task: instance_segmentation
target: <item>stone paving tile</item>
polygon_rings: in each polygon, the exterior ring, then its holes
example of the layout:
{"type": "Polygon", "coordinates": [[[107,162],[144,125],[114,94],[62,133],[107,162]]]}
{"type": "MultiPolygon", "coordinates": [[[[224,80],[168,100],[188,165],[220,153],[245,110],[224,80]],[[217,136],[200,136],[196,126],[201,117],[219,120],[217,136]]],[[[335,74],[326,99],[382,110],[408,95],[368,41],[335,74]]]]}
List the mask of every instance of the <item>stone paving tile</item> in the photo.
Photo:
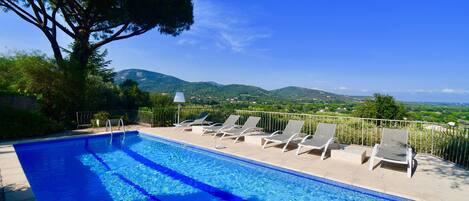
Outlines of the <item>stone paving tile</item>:
{"type": "MultiPolygon", "coordinates": [[[[407,178],[405,167],[393,166],[385,163],[380,165],[376,160],[373,171],[368,170],[369,160],[362,164],[353,164],[328,158],[325,160],[320,160],[320,152],[304,150],[299,156],[295,155],[296,151],[294,146],[290,147],[287,152],[283,153],[281,151],[282,146],[274,146],[262,149],[260,145],[256,145],[245,143],[238,143],[234,144],[227,140],[223,140],[222,143],[226,148],[218,150],[214,150],[252,159],[309,174],[341,182],[386,193],[407,197],[418,200],[450,200],[466,200],[469,196],[469,171],[461,168],[455,167],[454,164],[444,161],[438,158],[426,155],[417,155],[415,160],[419,161],[412,178],[407,178]]],[[[215,142],[211,136],[204,136],[196,135],[170,128],[143,128],[142,132],[170,139],[177,140],[203,147],[212,148],[215,146],[215,142]]]]}
{"type": "Polygon", "coordinates": [[[19,161],[17,157],[10,157],[12,158],[1,159],[0,162],[0,169],[4,170],[5,169],[21,167],[21,166],[17,165],[19,164],[19,161]]]}
{"type": "Polygon", "coordinates": [[[16,167],[14,168],[2,169],[2,170],[1,174],[4,175],[19,174],[24,174],[23,169],[20,167],[16,167]]]}
{"type": "Polygon", "coordinates": [[[5,201],[20,201],[35,200],[34,194],[31,192],[30,186],[19,161],[17,157],[13,146],[9,145],[0,145],[0,176],[2,179],[4,198],[5,201]]]}
{"type": "MultiPolygon", "coordinates": [[[[261,146],[242,142],[234,143],[234,139],[223,139],[221,143],[225,149],[214,149],[220,141],[208,135],[203,136],[173,128],[141,128],[142,132],[177,141],[198,146],[217,151],[251,159],[313,175],[386,193],[403,196],[419,200],[466,200],[469,195],[469,171],[455,166],[451,163],[442,160],[438,158],[426,155],[416,155],[418,165],[411,179],[407,178],[405,168],[389,167],[385,164],[377,165],[372,172],[368,170],[369,160],[363,164],[353,164],[341,161],[336,161],[329,158],[320,161],[320,151],[306,151],[297,156],[295,146],[290,146],[287,152],[281,153],[282,146],[273,146],[262,150],[261,146]]],[[[15,149],[11,146],[0,145],[0,168],[6,176],[6,181],[10,186],[6,194],[7,201],[14,200],[34,200],[34,196],[20,167],[18,159],[11,152],[15,149]]]]}

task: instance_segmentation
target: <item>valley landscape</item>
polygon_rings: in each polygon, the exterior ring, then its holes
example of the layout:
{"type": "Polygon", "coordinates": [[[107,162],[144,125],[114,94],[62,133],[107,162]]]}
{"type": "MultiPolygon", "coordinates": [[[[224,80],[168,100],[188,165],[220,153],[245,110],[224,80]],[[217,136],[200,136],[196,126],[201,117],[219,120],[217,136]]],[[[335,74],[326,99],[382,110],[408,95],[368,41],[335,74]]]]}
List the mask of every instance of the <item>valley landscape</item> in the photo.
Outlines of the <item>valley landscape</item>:
{"type": "MultiPolygon", "coordinates": [[[[267,111],[289,112],[294,113],[308,113],[313,114],[349,116],[353,114],[355,107],[365,100],[373,97],[361,96],[350,96],[338,94],[320,90],[291,86],[273,90],[268,90],[254,86],[238,84],[231,84],[225,85],[210,81],[198,82],[191,82],[183,80],[173,76],[151,71],[140,69],[128,69],[116,72],[115,79],[116,84],[120,84],[129,79],[138,83],[139,88],[150,93],[165,94],[171,97],[175,92],[180,91],[184,92],[189,104],[196,105],[207,105],[228,107],[236,109],[243,109],[267,111]]],[[[469,121],[469,104],[460,103],[400,102],[404,105],[407,112],[406,118],[408,119],[442,123],[453,122],[460,122],[466,125],[469,121]]]]}

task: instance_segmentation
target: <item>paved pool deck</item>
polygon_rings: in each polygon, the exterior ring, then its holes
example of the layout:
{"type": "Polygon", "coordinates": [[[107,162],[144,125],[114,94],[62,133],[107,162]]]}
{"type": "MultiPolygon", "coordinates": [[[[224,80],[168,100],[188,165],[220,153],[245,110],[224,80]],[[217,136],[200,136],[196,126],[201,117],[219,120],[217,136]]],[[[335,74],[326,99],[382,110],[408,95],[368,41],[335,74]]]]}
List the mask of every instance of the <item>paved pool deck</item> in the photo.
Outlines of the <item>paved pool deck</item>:
{"type": "MultiPolygon", "coordinates": [[[[49,135],[39,138],[32,138],[30,139],[0,142],[0,201],[32,201],[36,200],[33,192],[28,181],[17,156],[13,144],[24,142],[48,140],[55,139],[67,138],[75,136],[92,135],[97,135],[104,134],[106,128],[87,128],[85,129],[81,129],[65,131],[60,133],[49,135]]],[[[129,130],[137,130],[144,127],[139,125],[131,125],[125,127],[129,130]]]]}
{"type": "MultiPolygon", "coordinates": [[[[406,174],[406,167],[392,165],[383,163],[376,165],[373,171],[368,171],[369,163],[368,159],[363,165],[327,158],[321,161],[319,152],[312,152],[296,155],[296,146],[289,147],[286,152],[282,153],[282,147],[271,146],[264,149],[259,145],[243,142],[233,143],[234,139],[225,139],[220,143],[226,148],[220,149],[214,149],[219,142],[219,138],[214,138],[208,135],[201,136],[200,134],[173,128],[143,128],[139,131],[172,140],[197,146],[257,161],[304,173],[356,186],[362,187],[389,194],[396,195],[416,200],[469,200],[469,170],[459,167],[452,163],[429,155],[417,154],[415,158],[418,164],[414,170],[412,178],[408,178],[406,174]]],[[[367,157],[371,152],[371,147],[364,147],[367,151],[367,157]]]]}
{"type": "MultiPolygon", "coordinates": [[[[405,167],[393,166],[386,164],[377,165],[372,172],[368,170],[369,160],[362,164],[358,164],[327,158],[321,161],[319,152],[312,152],[296,155],[296,146],[289,147],[286,152],[281,153],[281,147],[271,146],[264,149],[259,145],[243,142],[234,143],[233,139],[226,139],[220,142],[226,148],[220,149],[213,148],[221,141],[217,138],[207,135],[202,136],[195,133],[173,128],[148,128],[139,126],[134,128],[142,132],[160,137],[209,149],[257,161],[304,173],[364,188],[417,200],[469,200],[469,170],[457,166],[450,162],[428,155],[417,154],[415,158],[418,164],[414,170],[412,178],[406,176],[405,167]]],[[[5,143],[0,143],[0,185],[5,193],[0,192],[0,201],[29,201],[36,200],[24,173],[12,144],[19,141],[5,143]]],[[[51,136],[44,139],[53,139],[67,137],[71,135],[88,135],[105,130],[89,130],[85,129],[51,136]]],[[[367,151],[369,157],[371,147],[364,147],[367,151]]]]}

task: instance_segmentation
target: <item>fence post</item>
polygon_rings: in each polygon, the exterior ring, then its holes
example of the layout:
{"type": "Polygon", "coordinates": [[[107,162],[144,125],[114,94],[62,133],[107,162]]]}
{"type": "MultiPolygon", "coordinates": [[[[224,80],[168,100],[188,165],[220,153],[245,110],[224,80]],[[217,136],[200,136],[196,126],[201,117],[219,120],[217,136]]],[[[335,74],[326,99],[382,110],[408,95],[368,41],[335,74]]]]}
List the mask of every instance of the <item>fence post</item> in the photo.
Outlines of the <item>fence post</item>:
{"type": "Polygon", "coordinates": [[[361,137],[362,135],[361,140],[361,144],[363,147],[364,143],[364,119],[361,119],[361,137]]]}
{"type": "Polygon", "coordinates": [[[431,155],[435,154],[434,153],[434,132],[432,128],[431,130],[431,155]]]}
{"type": "Polygon", "coordinates": [[[76,112],[77,124],[77,129],[78,129],[80,124],[79,121],[79,116],[78,112],[76,112]]]}

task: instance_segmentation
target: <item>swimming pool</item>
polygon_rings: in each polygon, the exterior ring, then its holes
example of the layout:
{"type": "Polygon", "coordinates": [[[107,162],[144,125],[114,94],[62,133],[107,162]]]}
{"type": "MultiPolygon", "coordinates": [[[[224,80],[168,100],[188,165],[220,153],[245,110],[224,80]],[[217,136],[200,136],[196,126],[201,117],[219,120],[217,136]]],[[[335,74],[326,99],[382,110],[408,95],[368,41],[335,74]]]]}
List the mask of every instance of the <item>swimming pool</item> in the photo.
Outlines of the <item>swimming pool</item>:
{"type": "Polygon", "coordinates": [[[111,143],[111,135],[92,136],[19,144],[14,145],[19,158],[37,200],[41,201],[60,200],[97,200],[101,201],[112,200],[334,200],[404,200],[402,198],[385,194],[287,170],[252,161],[214,152],[201,148],[170,141],[134,131],[126,133],[124,140],[122,133],[114,134],[111,143]]]}

